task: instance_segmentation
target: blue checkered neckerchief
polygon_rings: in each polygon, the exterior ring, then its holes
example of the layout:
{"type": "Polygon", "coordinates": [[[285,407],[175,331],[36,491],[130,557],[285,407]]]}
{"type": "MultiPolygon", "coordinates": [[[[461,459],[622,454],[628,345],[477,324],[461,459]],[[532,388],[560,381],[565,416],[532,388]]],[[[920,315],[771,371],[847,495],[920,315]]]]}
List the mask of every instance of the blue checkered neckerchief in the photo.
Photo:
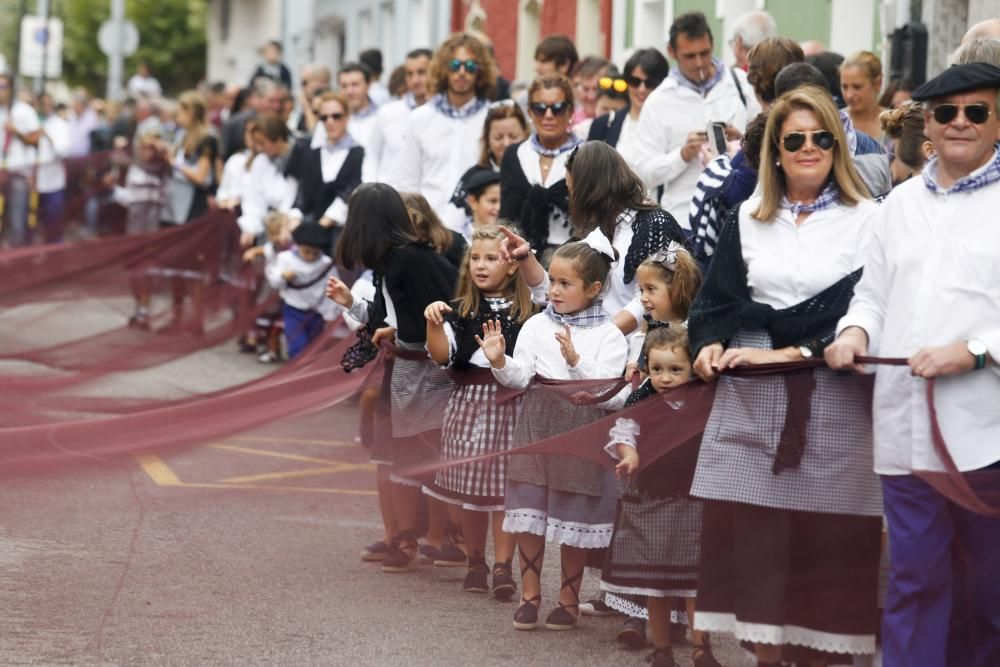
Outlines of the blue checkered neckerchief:
{"type": "Polygon", "coordinates": [[[701,83],[696,82],[686,77],[681,71],[679,67],[672,68],[667,76],[675,81],[681,86],[689,89],[704,97],[722,78],[725,68],[724,64],[721,59],[713,58],[712,62],[715,72],[713,76],[707,80],[701,83]]]}
{"type": "Polygon", "coordinates": [[[547,148],[540,143],[536,133],[532,133],[530,140],[532,149],[541,156],[552,157],[557,157],[562,154],[575,148],[583,141],[574,134],[570,134],[569,138],[561,145],[554,149],[547,148]]]}
{"type": "Polygon", "coordinates": [[[548,317],[558,324],[574,327],[589,328],[600,326],[611,320],[603,308],[601,300],[599,299],[586,309],[567,315],[557,313],[551,303],[548,304],[544,312],[548,317]]]}
{"type": "Polygon", "coordinates": [[[329,139],[324,145],[324,147],[329,153],[341,148],[349,149],[361,145],[349,134],[344,134],[337,142],[333,143],[329,142],[329,139]]]}
{"type": "Polygon", "coordinates": [[[372,99],[368,97],[368,104],[362,111],[354,112],[350,115],[356,119],[365,119],[373,116],[378,112],[378,107],[372,99]]]}
{"type": "Polygon", "coordinates": [[[851,119],[847,111],[843,109],[839,111],[840,117],[846,137],[847,143],[847,150],[848,154],[853,156],[857,150],[857,132],[851,119]]]}
{"type": "Polygon", "coordinates": [[[837,204],[840,199],[840,195],[839,190],[831,180],[826,186],[817,198],[811,204],[804,204],[797,202],[792,202],[785,196],[782,197],[781,208],[789,209],[795,218],[802,213],[810,213],[829,208],[837,204]]]}
{"type": "Polygon", "coordinates": [[[487,104],[487,100],[476,97],[471,100],[461,107],[457,108],[451,105],[448,101],[446,94],[441,93],[436,95],[432,99],[432,103],[437,110],[448,117],[458,119],[464,119],[473,116],[487,104]]]}
{"type": "Polygon", "coordinates": [[[939,165],[937,156],[933,157],[924,167],[922,174],[925,185],[932,192],[936,194],[948,194],[973,191],[1000,181],[1000,148],[995,148],[994,156],[987,164],[955,182],[950,188],[944,188],[937,183],[936,178],[939,165]]]}

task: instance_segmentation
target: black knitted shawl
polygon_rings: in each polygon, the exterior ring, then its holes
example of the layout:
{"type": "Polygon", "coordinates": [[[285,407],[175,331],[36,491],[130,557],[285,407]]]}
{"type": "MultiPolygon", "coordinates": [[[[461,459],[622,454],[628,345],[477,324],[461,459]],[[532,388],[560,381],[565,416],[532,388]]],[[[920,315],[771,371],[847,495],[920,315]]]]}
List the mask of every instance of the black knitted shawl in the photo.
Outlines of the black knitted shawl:
{"type": "Polygon", "coordinates": [[[808,347],[818,356],[833,339],[837,322],[846,312],[862,270],[856,270],[809,299],[788,308],[778,309],[752,300],[747,279],[747,269],[743,259],[737,208],[730,213],[719,238],[713,262],[704,283],[691,308],[688,327],[692,349],[696,356],[702,347],[717,342],[725,343],[741,330],[763,330],[770,334],[774,349],[795,345],[808,347]]]}
{"type": "Polygon", "coordinates": [[[469,362],[473,354],[481,348],[475,338],[483,335],[483,326],[486,322],[499,320],[507,349],[512,351],[523,323],[513,319],[510,315],[511,303],[505,299],[482,297],[475,313],[466,318],[459,315],[456,302],[452,303],[453,311],[444,318],[451,326],[455,336],[456,347],[451,356],[451,367],[459,371],[473,367],[469,362]]]}
{"type": "Polygon", "coordinates": [[[649,257],[668,245],[671,240],[683,245],[687,239],[685,232],[669,213],[657,207],[648,209],[642,209],[638,211],[632,222],[633,238],[625,257],[624,272],[624,281],[627,285],[632,282],[638,266],[649,257]]]}

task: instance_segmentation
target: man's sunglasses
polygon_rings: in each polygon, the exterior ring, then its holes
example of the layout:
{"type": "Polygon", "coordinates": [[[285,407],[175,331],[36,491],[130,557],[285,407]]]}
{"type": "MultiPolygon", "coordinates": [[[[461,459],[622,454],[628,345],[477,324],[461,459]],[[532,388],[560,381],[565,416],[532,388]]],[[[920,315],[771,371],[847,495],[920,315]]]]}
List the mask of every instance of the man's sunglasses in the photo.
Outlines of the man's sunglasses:
{"type": "Polygon", "coordinates": [[[981,103],[961,105],[946,103],[937,105],[933,108],[932,113],[934,120],[940,124],[947,124],[953,121],[958,116],[959,110],[962,110],[967,120],[972,123],[977,125],[984,124],[988,119],[991,111],[987,104],[981,103]]]}
{"type": "Polygon", "coordinates": [[[471,59],[463,61],[457,58],[452,60],[448,63],[448,67],[451,72],[456,73],[464,67],[465,71],[470,74],[475,74],[479,69],[479,65],[476,61],[471,59]]]}
{"type": "Polygon", "coordinates": [[[342,113],[332,113],[330,114],[319,115],[318,118],[321,122],[325,122],[328,120],[340,121],[346,116],[342,113]]]}
{"type": "Polygon", "coordinates": [[[568,102],[563,101],[550,104],[546,104],[537,102],[529,105],[530,112],[539,117],[543,117],[547,111],[551,111],[554,116],[560,116],[566,113],[571,108],[568,102]]]}
{"type": "Polygon", "coordinates": [[[644,84],[648,90],[654,90],[662,83],[662,79],[658,79],[650,77],[642,78],[635,76],[628,76],[624,79],[629,87],[638,88],[644,84]]]}
{"type": "Polygon", "coordinates": [[[627,80],[620,78],[614,78],[606,76],[600,78],[598,82],[599,87],[603,90],[608,90],[612,89],[619,93],[626,93],[628,86],[627,80]]]}
{"type": "Polygon", "coordinates": [[[793,132],[786,135],[781,139],[782,145],[786,151],[794,153],[802,149],[806,142],[807,138],[811,138],[812,144],[824,151],[828,151],[832,149],[836,140],[835,136],[830,131],[823,130],[808,132],[793,132]]]}

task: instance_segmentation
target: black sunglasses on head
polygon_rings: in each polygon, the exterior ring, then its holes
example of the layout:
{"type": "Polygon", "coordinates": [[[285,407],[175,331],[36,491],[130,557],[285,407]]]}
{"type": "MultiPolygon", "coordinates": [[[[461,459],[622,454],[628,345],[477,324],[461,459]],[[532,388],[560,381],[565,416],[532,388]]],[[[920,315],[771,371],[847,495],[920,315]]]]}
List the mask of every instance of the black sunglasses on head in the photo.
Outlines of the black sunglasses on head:
{"type": "Polygon", "coordinates": [[[332,113],[328,114],[318,115],[318,119],[322,122],[326,122],[326,121],[331,119],[337,121],[341,121],[344,117],[344,113],[332,113]]]}
{"type": "Polygon", "coordinates": [[[457,58],[451,60],[448,64],[449,70],[454,73],[457,72],[464,67],[466,72],[472,74],[476,73],[480,67],[476,61],[471,59],[463,61],[457,58]]]}
{"type": "Polygon", "coordinates": [[[551,111],[554,116],[561,116],[569,110],[570,106],[568,102],[562,101],[550,104],[546,104],[538,102],[529,104],[529,108],[532,114],[541,117],[545,115],[547,111],[551,111]]]}
{"type": "Polygon", "coordinates": [[[813,145],[824,151],[828,151],[832,149],[836,140],[835,136],[830,131],[823,130],[808,132],[793,132],[786,135],[781,139],[782,145],[788,152],[796,152],[800,150],[805,146],[807,138],[811,139],[813,145]]]}
{"type": "Polygon", "coordinates": [[[964,105],[945,103],[934,106],[932,113],[935,121],[941,124],[947,124],[953,121],[958,116],[959,110],[962,110],[967,120],[972,123],[977,125],[984,124],[987,120],[991,112],[990,108],[985,103],[979,103],[964,105]]]}
{"type": "Polygon", "coordinates": [[[652,78],[653,77],[642,78],[635,76],[628,76],[624,79],[630,87],[638,88],[644,84],[648,90],[654,90],[662,83],[662,79],[652,78]]]}

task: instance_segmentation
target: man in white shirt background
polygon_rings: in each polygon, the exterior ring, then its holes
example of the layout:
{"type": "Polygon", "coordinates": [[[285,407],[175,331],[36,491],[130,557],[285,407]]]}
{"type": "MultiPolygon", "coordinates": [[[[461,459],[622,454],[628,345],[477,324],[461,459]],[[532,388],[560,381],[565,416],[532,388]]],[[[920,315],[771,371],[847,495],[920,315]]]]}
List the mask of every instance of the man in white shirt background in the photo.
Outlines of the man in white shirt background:
{"type": "MultiPolygon", "coordinates": [[[[399,191],[420,192],[444,222],[456,228],[449,213],[449,200],[464,172],[478,161],[483,124],[487,111],[488,100],[494,95],[497,75],[496,67],[485,46],[475,36],[459,32],[447,39],[439,48],[431,61],[428,87],[432,97],[427,103],[411,112],[408,119],[409,136],[398,159],[387,167],[386,181],[399,191]]],[[[454,220],[464,221],[464,212],[454,220]]]]}
{"type": "Polygon", "coordinates": [[[338,72],[338,87],[347,99],[350,113],[350,120],[348,126],[348,133],[360,144],[367,149],[376,121],[377,107],[368,94],[372,76],[370,71],[365,65],[355,62],[344,64],[338,72]]]}
{"type": "Polygon", "coordinates": [[[28,103],[18,98],[13,98],[13,81],[9,75],[0,74],[0,162],[0,187],[4,195],[3,218],[3,240],[6,245],[13,246],[23,245],[27,240],[27,227],[31,171],[37,156],[36,149],[39,140],[41,125],[36,110],[28,103]]]}
{"type": "Polygon", "coordinates": [[[935,381],[935,409],[943,441],[954,464],[974,490],[991,495],[994,512],[1000,487],[1000,259],[1000,230],[995,216],[1000,207],[1000,152],[995,145],[1000,131],[1000,70],[983,62],[955,66],[913,91],[913,100],[926,101],[925,124],[937,157],[928,162],[921,176],[897,186],[883,203],[865,263],[864,274],[847,314],[838,323],[839,338],[826,350],[826,360],[832,368],[861,370],[854,359],[862,355],[908,358],[908,367],[877,366],[874,400],[875,471],[881,475],[888,528],[891,569],[883,621],[883,650],[885,667],[956,665],[983,667],[1000,664],[1000,518],[985,516],[955,502],[913,472],[946,470],[932,440],[926,381],[935,381]]]}
{"type": "Polygon", "coordinates": [[[744,73],[727,67],[713,55],[713,36],[703,13],[691,12],[678,16],[670,28],[668,53],[676,62],[669,75],[647,98],[639,118],[633,150],[623,156],[651,191],[664,187],[660,203],[684,228],[688,228],[688,209],[703,167],[700,158],[702,147],[708,140],[706,129],[710,122],[724,122],[730,139],[740,136],[747,123],[760,112],[760,107],[744,73]]]}
{"type": "Polygon", "coordinates": [[[405,79],[407,91],[403,98],[389,102],[379,108],[369,144],[366,148],[366,153],[377,165],[376,180],[384,181],[390,164],[398,158],[407,139],[408,117],[413,110],[425,103],[428,97],[427,81],[430,60],[433,54],[427,49],[416,49],[407,54],[404,64],[405,79]]]}
{"type": "Polygon", "coordinates": [[[162,96],[162,91],[160,83],[152,74],[148,63],[144,61],[140,61],[137,66],[137,71],[129,80],[126,87],[129,97],[135,98],[144,97],[152,99],[156,99],[162,96]]]}

